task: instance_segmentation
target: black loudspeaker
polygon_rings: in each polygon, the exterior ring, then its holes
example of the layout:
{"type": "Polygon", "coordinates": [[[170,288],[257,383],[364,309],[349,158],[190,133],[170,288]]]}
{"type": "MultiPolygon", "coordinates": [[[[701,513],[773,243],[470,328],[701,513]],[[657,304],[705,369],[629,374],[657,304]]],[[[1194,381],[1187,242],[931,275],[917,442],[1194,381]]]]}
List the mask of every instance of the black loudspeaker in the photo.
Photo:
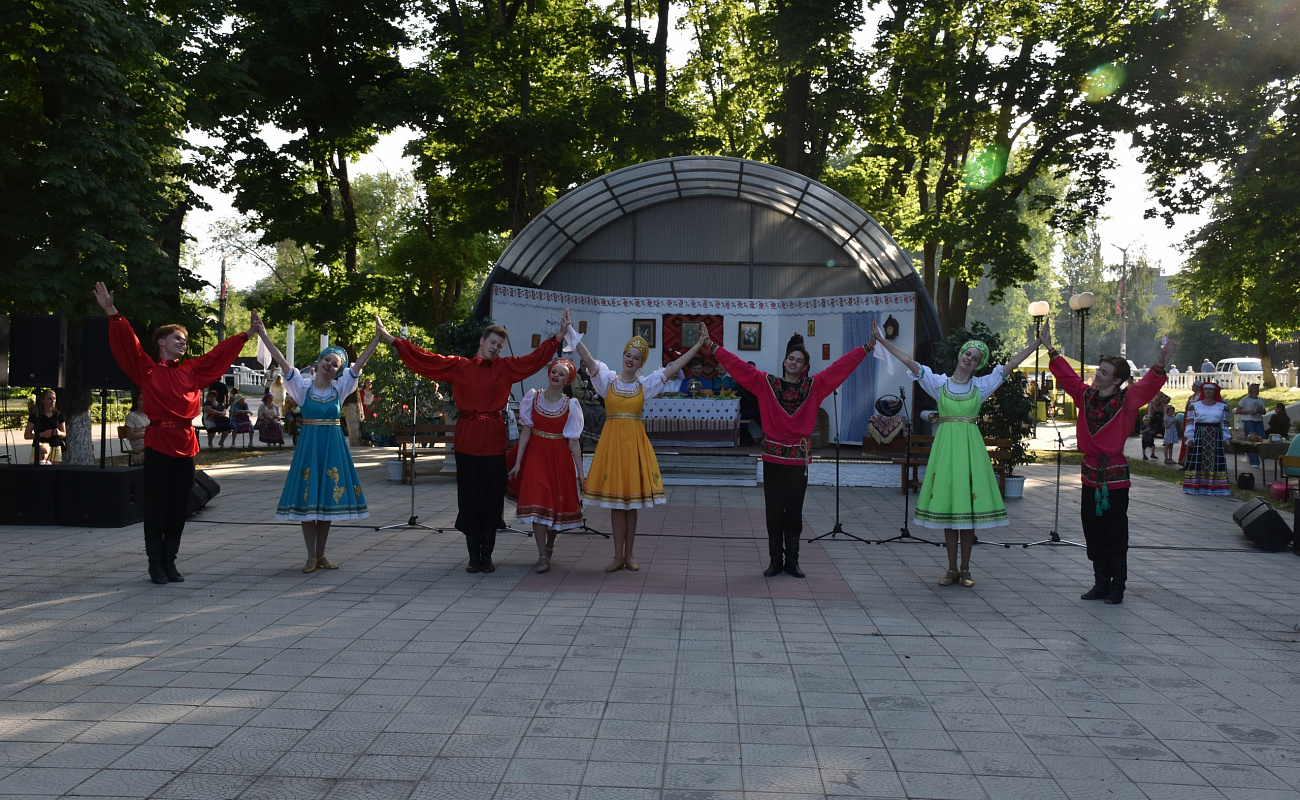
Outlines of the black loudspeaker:
{"type": "Polygon", "coordinates": [[[193,515],[202,509],[208,502],[219,494],[221,490],[219,484],[202,470],[196,470],[190,499],[187,511],[188,515],[193,515]]]}
{"type": "Polygon", "coordinates": [[[84,319],[83,326],[82,359],[81,365],[83,385],[93,389],[104,389],[129,391],[135,386],[118,365],[109,347],[109,318],[105,316],[89,316],[84,319]]]}
{"type": "Polygon", "coordinates": [[[1292,533],[1276,510],[1263,500],[1257,498],[1241,505],[1233,514],[1234,521],[1240,526],[1245,536],[1261,549],[1270,552],[1275,552],[1288,549],[1292,541],[1292,533]]]}
{"type": "Polygon", "coordinates": [[[20,465],[0,467],[0,523],[7,525],[43,526],[56,524],[57,499],[56,468],[51,466],[20,465]]]}
{"type": "Polygon", "coordinates": [[[8,380],[9,368],[8,362],[10,331],[10,319],[8,315],[0,315],[0,385],[9,386],[8,380]]]}
{"type": "Polygon", "coordinates": [[[60,466],[53,469],[57,476],[58,499],[57,524],[61,526],[119,528],[139,522],[143,519],[143,467],[60,466]]]}
{"type": "Polygon", "coordinates": [[[8,386],[53,388],[64,385],[67,322],[65,318],[59,316],[39,315],[13,315],[10,319],[8,386]]]}

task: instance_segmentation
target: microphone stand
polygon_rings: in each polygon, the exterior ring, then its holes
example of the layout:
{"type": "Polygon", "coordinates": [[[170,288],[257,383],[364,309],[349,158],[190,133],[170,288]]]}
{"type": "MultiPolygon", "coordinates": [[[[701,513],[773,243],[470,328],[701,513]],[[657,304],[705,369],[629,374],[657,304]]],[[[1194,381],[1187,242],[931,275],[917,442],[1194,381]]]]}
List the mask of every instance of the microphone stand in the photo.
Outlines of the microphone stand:
{"type": "MultiPolygon", "coordinates": [[[[941,547],[940,542],[920,538],[911,534],[908,525],[908,519],[910,512],[910,482],[906,466],[903,473],[904,512],[900,534],[889,538],[878,540],[876,544],[884,544],[899,541],[905,541],[909,540],[941,547]]],[[[904,417],[905,435],[905,464],[910,465],[912,426],[906,398],[905,387],[901,385],[899,396],[902,401],[901,409],[904,417]]]]}
{"type": "Polygon", "coordinates": [[[451,528],[431,527],[418,523],[418,517],[415,512],[415,489],[417,445],[418,395],[418,376],[413,379],[412,400],[411,452],[410,479],[411,488],[410,515],[407,522],[375,527],[375,531],[410,528],[434,531],[441,533],[451,528]]]}
{"type": "Polygon", "coordinates": [[[835,416],[836,433],[835,452],[835,520],[832,530],[826,533],[807,540],[809,542],[814,542],[829,537],[834,537],[838,535],[843,535],[851,539],[864,543],[870,543],[870,541],[843,530],[840,520],[840,428],[838,413],[838,387],[833,392],[833,409],[835,416]]]}
{"type": "Polygon", "coordinates": [[[1049,539],[1021,544],[1022,548],[1041,545],[1061,545],[1081,547],[1086,548],[1086,544],[1061,539],[1058,532],[1059,518],[1062,453],[1064,444],[1059,423],[1055,425],[1058,444],[1056,463],[1057,467],[1056,482],[1056,494],[1053,526],[1049,533],[1049,539]]]}

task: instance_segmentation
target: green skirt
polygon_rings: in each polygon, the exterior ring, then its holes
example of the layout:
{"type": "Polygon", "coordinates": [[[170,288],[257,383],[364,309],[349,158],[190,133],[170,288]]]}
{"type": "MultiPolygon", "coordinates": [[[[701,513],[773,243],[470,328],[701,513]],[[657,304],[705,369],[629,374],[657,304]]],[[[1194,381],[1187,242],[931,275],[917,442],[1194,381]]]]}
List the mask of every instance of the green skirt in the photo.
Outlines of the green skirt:
{"type": "Polygon", "coordinates": [[[976,424],[963,421],[948,421],[940,424],[934,440],[917,504],[913,522],[923,527],[939,529],[976,529],[1000,526],[1009,524],[1002,497],[983,438],[976,424]]]}

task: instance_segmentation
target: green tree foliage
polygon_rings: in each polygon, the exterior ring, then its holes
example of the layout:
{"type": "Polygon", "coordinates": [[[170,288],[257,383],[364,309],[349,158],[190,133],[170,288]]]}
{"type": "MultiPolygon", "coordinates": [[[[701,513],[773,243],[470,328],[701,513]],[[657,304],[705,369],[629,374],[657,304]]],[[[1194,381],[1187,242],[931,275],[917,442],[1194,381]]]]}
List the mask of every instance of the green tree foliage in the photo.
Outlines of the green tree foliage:
{"type": "Polygon", "coordinates": [[[562,193],[619,167],[692,150],[689,120],[669,102],[663,40],[657,36],[655,47],[631,24],[620,25],[616,12],[581,0],[527,0],[505,4],[468,4],[447,0],[431,8],[434,23],[427,41],[430,53],[412,95],[418,98],[413,124],[423,135],[413,147],[420,161],[419,178],[427,182],[443,176],[456,191],[452,202],[439,207],[442,220],[468,229],[457,237],[465,242],[474,234],[515,234],[562,193]],[[635,91],[636,75],[655,75],[655,91],[635,91]]]}
{"type": "Polygon", "coordinates": [[[89,293],[94,281],[103,280],[118,289],[118,306],[140,323],[142,332],[158,320],[195,322],[181,304],[182,291],[198,288],[198,281],[179,265],[180,220],[192,197],[183,181],[187,173],[179,155],[187,116],[187,44],[213,11],[205,2],[182,9],[178,3],[65,0],[58,2],[11,2],[0,15],[0,264],[0,311],[57,314],[69,317],[67,379],[59,400],[69,415],[69,462],[89,462],[88,388],[81,384],[82,320],[87,313],[100,314],[89,293]]]}
{"type": "Polygon", "coordinates": [[[1171,282],[1184,306],[1196,317],[1218,316],[1217,328],[1236,339],[1255,342],[1259,358],[1263,361],[1265,387],[1274,387],[1269,340],[1289,337],[1300,325],[1300,267],[1300,133],[1300,84],[1292,101],[1255,145],[1250,162],[1234,175],[1214,205],[1210,222],[1190,239],[1193,250],[1187,267],[1171,282]]]}
{"type": "MultiPolygon", "coordinates": [[[[217,38],[238,85],[218,106],[220,113],[215,130],[224,140],[231,171],[228,183],[237,209],[249,215],[249,228],[260,232],[264,243],[290,241],[313,248],[315,265],[322,269],[338,268],[350,275],[358,273],[358,252],[366,238],[359,222],[349,161],[373,147],[381,133],[391,130],[401,122],[407,75],[399,59],[399,49],[407,44],[407,4],[392,0],[229,0],[232,15],[230,28],[217,38]],[[265,128],[272,126],[289,139],[277,148],[269,143],[265,128]]],[[[350,277],[317,275],[311,282],[355,296],[360,288],[343,289],[350,277]]]]}

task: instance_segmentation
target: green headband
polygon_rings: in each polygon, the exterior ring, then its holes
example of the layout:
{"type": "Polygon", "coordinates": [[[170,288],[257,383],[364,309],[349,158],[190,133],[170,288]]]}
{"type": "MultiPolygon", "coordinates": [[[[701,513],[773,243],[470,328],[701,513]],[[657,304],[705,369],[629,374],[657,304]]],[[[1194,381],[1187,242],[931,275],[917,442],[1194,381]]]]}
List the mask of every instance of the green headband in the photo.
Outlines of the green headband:
{"type": "Polygon", "coordinates": [[[990,351],[988,345],[982,341],[972,339],[964,343],[958,353],[958,357],[972,347],[980,351],[981,355],[981,359],[977,368],[983,368],[990,361],[990,351]]]}

